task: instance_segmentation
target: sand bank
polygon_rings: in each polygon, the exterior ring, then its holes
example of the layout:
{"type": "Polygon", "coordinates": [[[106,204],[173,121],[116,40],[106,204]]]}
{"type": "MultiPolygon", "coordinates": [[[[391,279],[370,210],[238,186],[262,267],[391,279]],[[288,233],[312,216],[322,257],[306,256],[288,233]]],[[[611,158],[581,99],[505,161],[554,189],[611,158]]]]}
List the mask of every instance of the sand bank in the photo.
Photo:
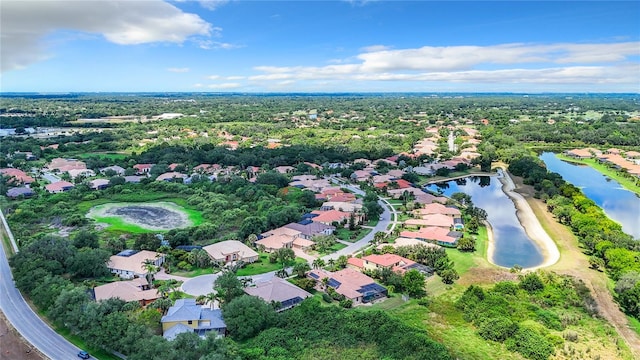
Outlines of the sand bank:
{"type": "MultiPolygon", "coordinates": [[[[516,214],[527,235],[539,248],[543,257],[543,262],[536,266],[524,269],[533,270],[550,266],[556,263],[560,258],[560,254],[557,246],[551,237],[547,234],[524,197],[520,194],[514,191],[515,185],[508,173],[503,168],[498,178],[502,185],[502,189],[509,198],[513,201],[516,208],[516,214]]],[[[487,258],[490,263],[495,264],[493,260],[494,254],[494,244],[493,233],[490,226],[487,227],[488,235],[488,241],[487,258]]]]}
{"type": "Polygon", "coordinates": [[[86,216],[93,219],[99,220],[107,218],[118,218],[127,223],[149,230],[168,230],[192,226],[192,222],[182,208],[175,204],[170,202],[151,202],[147,203],[109,203],[93,207],[86,216]]]}

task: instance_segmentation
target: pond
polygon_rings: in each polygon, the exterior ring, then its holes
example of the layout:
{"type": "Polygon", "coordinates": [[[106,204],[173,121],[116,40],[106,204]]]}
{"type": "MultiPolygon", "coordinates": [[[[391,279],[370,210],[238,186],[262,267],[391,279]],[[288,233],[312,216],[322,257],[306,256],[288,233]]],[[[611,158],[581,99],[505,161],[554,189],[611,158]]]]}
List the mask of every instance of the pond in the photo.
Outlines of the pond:
{"type": "Polygon", "coordinates": [[[87,216],[100,222],[108,224],[121,230],[135,229],[138,228],[149,230],[168,230],[192,226],[193,224],[185,210],[173,203],[167,202],[152,202],[150,203],[109,203],[93,207],[89,212],[87,216]]]}
{"type": "Polygon", "coordinates": [[[631,235],[636,239],[640,238],[640,198],[634,193],[623,188],[620,184],[587,165],[573,164],[559,159],[554,153],[548,152],[544,152],[540,157],[545,163],[548,170],[560,174],[564,180],[580,188],[586,196],[595,202],[612,219],[621,224],[624,232],[631,235]]]}
{"type": "Polygon", "coordinates": [[[462,192],[471,196],[474,205],[483,209],[487,212],[487,219],[493,228],[494,248],[493,255],[489,254],[489,261],[497,265],[509,268],[518,265],[527,268],[538,266],[543,262],[544,258],[540,249],[527,235],[516,214],[516,209],[514,203],[502,190],[502,185],[498,177],[470,177],[427,186],[429,190],[434,191],[441,190],[447,197],[456,192],[462,192]]]}

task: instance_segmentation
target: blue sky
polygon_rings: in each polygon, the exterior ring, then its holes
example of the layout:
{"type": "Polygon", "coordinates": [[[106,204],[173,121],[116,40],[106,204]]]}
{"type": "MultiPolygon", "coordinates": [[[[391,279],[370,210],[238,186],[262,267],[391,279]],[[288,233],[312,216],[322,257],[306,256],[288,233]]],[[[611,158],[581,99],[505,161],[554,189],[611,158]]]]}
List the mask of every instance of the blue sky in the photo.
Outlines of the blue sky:
{"type": "Polygon", "coordinates": [[[4,0],[0,2],[1,60],[0,91],[23,91],[50,92],[85,91],[322,92],[372,91],[405,92],[463,91],[468,92],[640,92],[640,2],[553,1],[549,2],[501,1],[496,2],[474,1],[280,1],[206,0],[200,1],[4,0]]]}

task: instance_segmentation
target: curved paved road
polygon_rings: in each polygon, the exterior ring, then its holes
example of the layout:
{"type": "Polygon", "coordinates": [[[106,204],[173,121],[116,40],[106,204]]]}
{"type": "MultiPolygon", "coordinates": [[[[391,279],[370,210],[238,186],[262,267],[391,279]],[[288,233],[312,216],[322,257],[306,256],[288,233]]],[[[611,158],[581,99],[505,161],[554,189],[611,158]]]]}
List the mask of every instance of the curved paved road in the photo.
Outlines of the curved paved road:
{"type": "MultiPolygon", "coordinates": [[[[62,337],[49,327],[27,304],[19,291],[14,285],[12,274],[8,262],[4,247],[0,245],[0,308],[8,320],[21,335],[43,354],[51,359],[76,359],[80,349],[62,337]]],[[[4,215],[0,212],[0,216],[4,219],[4,215]]]]}

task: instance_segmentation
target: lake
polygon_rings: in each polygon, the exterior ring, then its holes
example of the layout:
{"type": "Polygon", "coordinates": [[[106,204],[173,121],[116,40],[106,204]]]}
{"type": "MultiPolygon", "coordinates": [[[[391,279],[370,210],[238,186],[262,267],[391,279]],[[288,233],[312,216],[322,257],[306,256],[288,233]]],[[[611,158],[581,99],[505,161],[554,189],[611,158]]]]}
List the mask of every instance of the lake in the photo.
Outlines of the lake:
{"type": "Polygon", "coordinates": [[[502,185],[497,177],[471,177],[428,186],[428,190],[435,191],[440,188],[447,197],[456,192],[462,192],[470,195],[474,205],[483,209],[487,212],[487,220],[492,225],[494,240],[494,250],[493,259],[488,259],[497,265],[510,268],[517,264],[525,268],[537,266],[543,262],[543,257],[539,248],[527,235],[516,215],[516,209],[514,203],[502,190],[502,185]]]}
{"type": "Polygon", "coordinates": [[[636,239],[640,238],[640,198],[634,193],[625,189],[617,182],[607,177],[596,170],[586,165],[574,164],[561,160],[553,153],[549,152],[544,152],[540,157],[545,163],[548,170],[560,174],[564,180],[580,188],[586,196],[595,202],[612,219],[621,224],[624,232],[631,235],[636,239]]]}

